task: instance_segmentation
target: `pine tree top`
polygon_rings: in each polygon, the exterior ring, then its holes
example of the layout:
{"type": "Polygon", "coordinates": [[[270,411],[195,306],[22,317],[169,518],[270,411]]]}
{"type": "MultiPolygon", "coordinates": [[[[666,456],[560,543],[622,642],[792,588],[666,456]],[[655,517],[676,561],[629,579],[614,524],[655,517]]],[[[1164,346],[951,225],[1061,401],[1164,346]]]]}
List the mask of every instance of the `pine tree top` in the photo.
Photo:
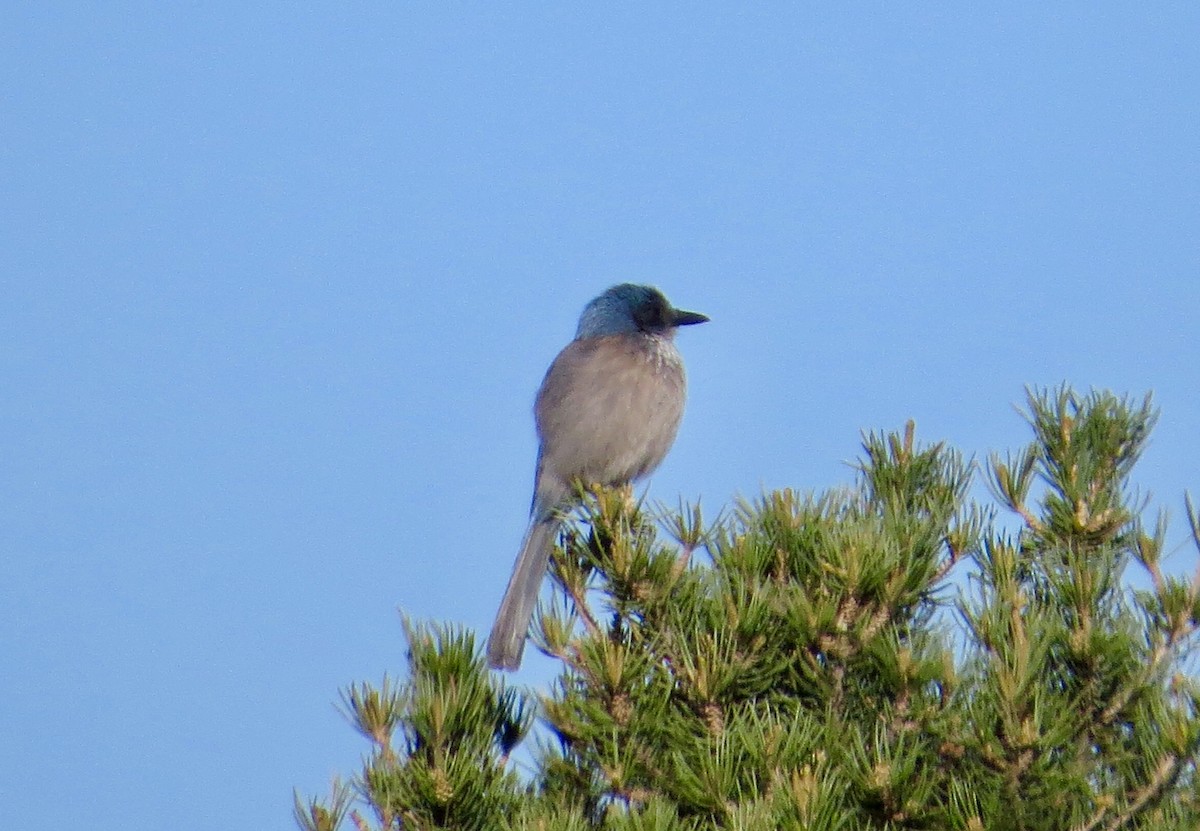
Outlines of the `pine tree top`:
{"type": "MultiPolygon", "coordinates": [[[[984,466],[996,505],[971,498],[978,466],[941,444],[918,446],[912,423],[900,434],[867,434],[854,486],[819,493],[771,492],[706,525],[698,505],[652,511],[620,491],[593,491],[561,536],[552,569],[553,590],[532,627],[534,643],[562,667],[549,690],[518,690],[486,671],[472,632],[405,621],[408,649],[403,681],[350,685],[343,708],[371,747],[362,771],[325,800],[297,801],[296,820],[307,831],[331,831],[348,820],[360,829],[924,829],[1041,831],[1188,830],[1200,827],[1196,766],[1200,743],[1200,687],[1193,675],[1200,610],[1200,578],[1169,577],[1161,568],[1168,527],[1163,513],[1149,526],[1130,476],[1157,418],[1149,397],[1139,403],[1101,391],[1080,396],[1066,387],[1027,395],[1031,443],[984,466]],[[512,753],[532,740],[535,769],[519,776],[512,753]],[[1134,589],[1125,572],[1138,568],[1144,588],[1134,589]],[[997,508],[1017,521],[1008,531],[997,508]]],[[[1188,501],[1189,531],[1200,546],[1200,522],[1188,501]]]]}

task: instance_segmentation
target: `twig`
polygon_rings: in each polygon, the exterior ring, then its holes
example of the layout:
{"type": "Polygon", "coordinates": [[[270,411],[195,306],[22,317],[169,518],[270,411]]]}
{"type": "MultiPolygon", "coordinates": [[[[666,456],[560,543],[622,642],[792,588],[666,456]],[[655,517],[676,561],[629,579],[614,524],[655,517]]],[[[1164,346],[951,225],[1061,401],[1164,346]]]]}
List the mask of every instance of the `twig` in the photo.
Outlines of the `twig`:
{"type": "Polygon", "coordinates": [[[591,637],[600,637],[602,632],[597,622],[592,615],[590,609],[586,603],[583,595],[579,593],[573,584],[563,581],[563,585],[584,622],[585,627],[591,637]]]}
{"type": "Polygon", "coordinates": [[[1105,823],[1105,817],[1110,810],[1102,805],[1086,823],[1076,827],[1073,831],[1095,831],[1101,827],[1106,831],[1116,831],[1124,826],[1146,808],[1148,803],[1166,787],[1171,781],[1177,777],[1182,767],[1183,758],[1168,754],[1162,761],[1151,780],[1141,789],[1133,793],[1125,812],[1113,814],[1105,823]]]}

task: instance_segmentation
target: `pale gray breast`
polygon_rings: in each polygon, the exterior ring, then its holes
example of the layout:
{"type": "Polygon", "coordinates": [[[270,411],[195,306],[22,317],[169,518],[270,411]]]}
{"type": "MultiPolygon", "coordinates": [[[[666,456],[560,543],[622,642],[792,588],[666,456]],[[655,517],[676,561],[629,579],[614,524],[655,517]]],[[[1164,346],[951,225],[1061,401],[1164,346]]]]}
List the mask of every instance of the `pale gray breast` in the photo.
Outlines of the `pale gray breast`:
{"type": "Polygon", "coordinates": [[[660,464],[673,443],[681,420],[686,394],[686,382],[680,355],[668,338],[623,334],[572,341],[554,360],[538,393],[534,414],[542,447],[542,471],[565,483],[577,478],[590,482],[616,484],[646,475],[660,464]]]}

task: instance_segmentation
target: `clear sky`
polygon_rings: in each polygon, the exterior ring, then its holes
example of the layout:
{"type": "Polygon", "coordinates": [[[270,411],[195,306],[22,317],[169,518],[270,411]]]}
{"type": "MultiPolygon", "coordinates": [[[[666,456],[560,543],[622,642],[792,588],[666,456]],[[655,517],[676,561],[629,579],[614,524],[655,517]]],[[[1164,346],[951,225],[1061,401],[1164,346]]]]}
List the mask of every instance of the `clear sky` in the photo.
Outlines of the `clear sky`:
{"type": "MultiPolygon", "coordinates": [[[[339,688],[403,666],[398,612],[487,629],[525,523],[535,449],[530,405],[541,376],[589,299],[616,281],[649,282],[713,322],[680,332],[692,393],[677,445],[649,486],[656,500],[699,499],[711,515],[734,498],[781,486],[815,490],[849,481],[861,431],[918,422],[918,435],[977,454],[1017,447],[1028,435],[1015,409],[1028,383],[1154,392],[1164,414],[1137,481],[1174,514],[1172,569],[1195,567],[1181,519],[1184,489],[1200,490],[1200,337],[1200,4],[922,4],[790,6],[657,5],[655,10],[575,4],[227,3],[9,3],[0,10],[0,802],[6,828],[290,828],[291,789],[322,790],[331,774],[352,772],[366,747],[333,708],[339,688]]],[[[530,654],[521,682],[543,679],[548,666],[530,654]]]]}

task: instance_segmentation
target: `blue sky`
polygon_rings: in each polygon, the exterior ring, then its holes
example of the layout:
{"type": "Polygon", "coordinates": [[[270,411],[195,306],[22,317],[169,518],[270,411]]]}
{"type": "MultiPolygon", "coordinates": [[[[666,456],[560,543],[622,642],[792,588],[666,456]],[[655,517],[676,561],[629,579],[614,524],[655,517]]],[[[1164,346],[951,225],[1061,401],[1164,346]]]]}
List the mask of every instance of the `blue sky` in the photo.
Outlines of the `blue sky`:
{"type": "MultiPolygon", "coordinates": [[[[0,284],[0,802],[11,828],[290,828],[291,789],[322,790],[331,774],[352,772],[365,747],[333,708],[340,687],[402,666],[398,612],[487,628],[525,524],[534,451],[532,393],[587,300],[616,281],[649,281],[713,321],[680,333],[692,390],[679,442],[649,486],[652,499],[701,499],[708,512],[769,487],[819,489],[848,481],[861,431],[918,422],[918,435],[980,455],[1018,446],[1028,435],[1015,410],[1028,383],[1154,392],[1164,414],[1137,481],[1174,514],[1172,570],[1195,568],[1181,518],[1184,489],[1200,490],[1200,337],[1200,8],[1194,4],[1028,4],[994,7],[660,5],[653,9],[505,4],[6,4],[0,12],[0,284]]],[[[537,683],[548,669],[532,655],[520,680],[537,683]]]]}

